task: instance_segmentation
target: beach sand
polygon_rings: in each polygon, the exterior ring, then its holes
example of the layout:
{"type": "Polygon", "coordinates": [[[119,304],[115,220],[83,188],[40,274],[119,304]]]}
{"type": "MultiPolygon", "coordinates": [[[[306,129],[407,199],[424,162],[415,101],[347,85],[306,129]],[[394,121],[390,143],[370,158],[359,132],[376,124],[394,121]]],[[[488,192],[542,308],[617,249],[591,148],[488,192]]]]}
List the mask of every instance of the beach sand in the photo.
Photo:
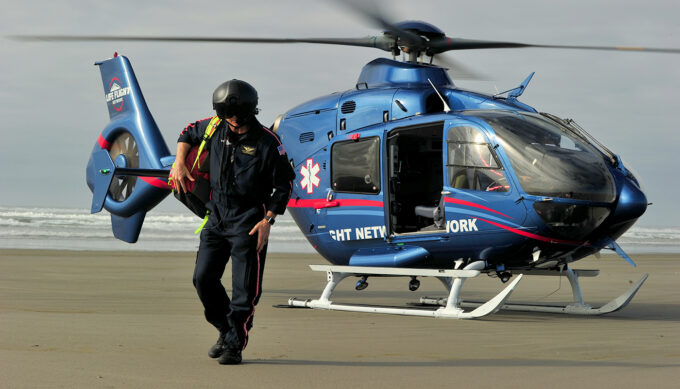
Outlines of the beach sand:
{"type": "MultiPolygon", "coordinates": [[[[430,387],[547,388],[603,388],[678,387],[680,376],[680,255],[634,255],[639,267],[633,268],[616,256],[584,259],[573,268],[602,269],[599,277],[582,279],[581,285],[586,302],[598,306],[619,295],[646,272],[651,276],[628,307],[610,315],[591,317],[504,311],[480,320],[455,320],[273,307],[287,302],[289,297],[317,298],[325,284],[325,274],[310,271],[306,265],[327,262],[315,255],[269,254],[264,281],[264,294],[257,309],[250,341],[241,366],[223,366],[206,356],[218,333],[204,321],[202,309],[191,282],[195,253],[95,252],[0,250],[0,387],[169,388],[194,387],[267,388],[430,387]]],[[[444,289],[438,281],[424,278],[418,292],[408,292],[406,278],[372,278],[367,290],[355,292],[351,280],[339,285],[334,301],[403,305],[424,295],[444,296],[444,289]]],[[[567,280],[554,277],[524,277],[510,300],[570,301],[571,293],[567,280]]],[[[464,298],[487,299],[503,288],[499,280],[483,276],[465,283],[464,298]]]]}

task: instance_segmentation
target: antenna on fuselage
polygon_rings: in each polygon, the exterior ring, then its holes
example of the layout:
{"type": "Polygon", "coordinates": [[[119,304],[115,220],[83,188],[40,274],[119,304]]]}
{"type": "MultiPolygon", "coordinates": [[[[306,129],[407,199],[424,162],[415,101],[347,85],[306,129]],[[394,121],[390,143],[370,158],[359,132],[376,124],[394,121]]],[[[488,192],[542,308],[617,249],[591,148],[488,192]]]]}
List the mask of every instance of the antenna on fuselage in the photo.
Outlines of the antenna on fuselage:
{"type": "Polygon", "coordinates": [[[447,113],[451,110],[446,101],[435,86],[429,78],[428,77],[428,81],[435,91],[441,100],[444,106],[444,112],[447,113]]]}

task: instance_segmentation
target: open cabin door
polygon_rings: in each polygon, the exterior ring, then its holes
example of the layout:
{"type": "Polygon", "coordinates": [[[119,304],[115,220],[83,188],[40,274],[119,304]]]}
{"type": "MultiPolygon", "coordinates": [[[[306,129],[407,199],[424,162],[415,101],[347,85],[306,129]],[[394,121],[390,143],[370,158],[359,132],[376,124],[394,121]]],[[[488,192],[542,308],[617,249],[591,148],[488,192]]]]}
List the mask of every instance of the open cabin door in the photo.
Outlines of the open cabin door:
{"type": "Polygon", "coordinates": [[[442,137],[444,126],[443,120],[404,127],[398,127],[388,132],[386,140],[386,172],[387,176],[385,200],[385,224],[388,230],[388,236],[398,237],[402,235],[445,233],[443,215],[438,210],[442,193],[443,167],[442,137]]]}

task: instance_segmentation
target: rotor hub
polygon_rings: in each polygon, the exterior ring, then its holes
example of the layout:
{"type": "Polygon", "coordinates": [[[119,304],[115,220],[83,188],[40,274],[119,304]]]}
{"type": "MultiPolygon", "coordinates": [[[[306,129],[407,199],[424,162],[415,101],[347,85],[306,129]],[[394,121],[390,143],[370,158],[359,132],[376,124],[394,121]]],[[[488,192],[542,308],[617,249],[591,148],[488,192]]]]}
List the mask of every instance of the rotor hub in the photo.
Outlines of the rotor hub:
{"type": "Polygon", "coordinates": [[[116,157],[115,158],[114,162],[115,166],[119,168],[123,168],[127,167],[127,159],[124,154],[121,154],[116,157]]]}
{"type": "MultiPolygon", "coordinates": [[[[395,26],[401,29],[411,32],[415,34],[426,38],[429,40],[435,38],[440,38],[445,37],[445,33],[437,27],[431,24],[426,22],[413,20],[414,21],[406,21],[400,22],[395,24],[395,26]]],[[[389,34],[389,31],[384,31],[384,33],[389,34]]]]}

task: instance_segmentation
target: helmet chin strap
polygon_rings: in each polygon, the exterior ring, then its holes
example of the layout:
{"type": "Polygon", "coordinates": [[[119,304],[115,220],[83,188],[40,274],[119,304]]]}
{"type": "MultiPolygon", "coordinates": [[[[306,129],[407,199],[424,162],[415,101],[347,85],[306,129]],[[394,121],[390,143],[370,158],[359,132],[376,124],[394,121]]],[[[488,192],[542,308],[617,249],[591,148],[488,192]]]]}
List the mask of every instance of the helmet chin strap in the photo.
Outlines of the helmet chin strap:
{"type": "Polygon", "coordinates": [[[228,122],[227,123],[232,130],[237,130],[242,127],[243,127],[244,123],[240,124],[239,125],[237,121],[237,125],[234,125],[228,122]]]}

